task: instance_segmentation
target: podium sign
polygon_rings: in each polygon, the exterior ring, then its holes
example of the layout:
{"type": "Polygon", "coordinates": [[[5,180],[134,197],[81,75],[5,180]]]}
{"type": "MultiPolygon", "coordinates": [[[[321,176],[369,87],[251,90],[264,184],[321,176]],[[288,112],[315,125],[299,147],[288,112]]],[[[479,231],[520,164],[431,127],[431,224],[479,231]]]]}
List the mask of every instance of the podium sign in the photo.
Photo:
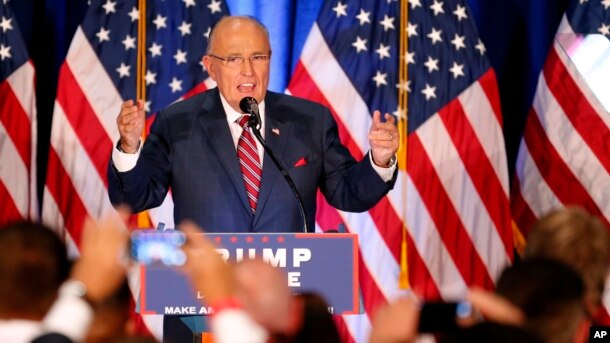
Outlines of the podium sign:
{"type": "MultiPolygon", "coordinates": [[[[205,234],[218,245],[217,253],[230,262],[237,262],[246,259],[259,258],[285,271],[287,283],[293,294],[309,291],[316,292],[324,297],[329,305],[329,311],[333,314],[356,314],[361,312],[359,308],[358,277],[358,246],[357,235],[344,233],[322,234],[296,234],[292,233],[274,234],[205,234]]],[[[205,304],[205,295],[193,289],[185,275],[179,271],[179,267],[172,267],[157,265],[141,266],[141,291],[138,311],[143,314],[192,315],[209,315],[213,310],[205,304]]]]}

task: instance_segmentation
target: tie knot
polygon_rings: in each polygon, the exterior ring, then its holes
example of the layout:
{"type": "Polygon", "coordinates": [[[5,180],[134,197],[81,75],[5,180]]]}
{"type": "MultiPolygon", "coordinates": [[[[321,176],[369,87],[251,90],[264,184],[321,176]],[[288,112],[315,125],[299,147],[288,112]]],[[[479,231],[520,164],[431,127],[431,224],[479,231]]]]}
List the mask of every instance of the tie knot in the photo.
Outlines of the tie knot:
{"type": "Polygon", "coordinates": [[[246,129],[247,128],[250,117],[250,115],[244,115],[239,119],[238,124],[244,129],[246,129]]]}

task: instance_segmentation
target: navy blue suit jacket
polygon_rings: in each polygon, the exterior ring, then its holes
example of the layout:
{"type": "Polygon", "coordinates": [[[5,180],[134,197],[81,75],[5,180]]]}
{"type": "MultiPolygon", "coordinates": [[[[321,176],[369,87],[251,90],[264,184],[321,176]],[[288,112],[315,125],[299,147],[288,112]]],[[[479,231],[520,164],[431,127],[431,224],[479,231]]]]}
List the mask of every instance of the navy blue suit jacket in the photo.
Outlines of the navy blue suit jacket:
{"type": "MultiPolygon", "coordinates": [[[[302,223],[295,198],[287,183],[270,158],[265,153],[260,193],[255,216],[251,214],[236,152],[217,87],[172,105],[158,113],[135,168],[127,172],[118,172],[110,162],[108,172],[110,201],[114,204],[127,204],[136,212],[159,206],[170,188],[174,202],[174,219],[177,224],[184,219],[191,219],[208,232],[302,232],[302,223]]],[[[367,210],[377,203],[392,187],[396,177],[390,182],[384,182],[372,168],[368,155],[360,162],[356,162],[339,140],[337,125],[328,109],[316,103],[283,94],[268,92],[265,99],[265,140],[280,161],[284,164],[295,183],[304,203],[306,215],[312,232],[315,216],[318,187],[331,205],[342,210],[356,212],[367,210]],[[301,158],[305,161],[304,165],[294,166],[301,158]]]]}

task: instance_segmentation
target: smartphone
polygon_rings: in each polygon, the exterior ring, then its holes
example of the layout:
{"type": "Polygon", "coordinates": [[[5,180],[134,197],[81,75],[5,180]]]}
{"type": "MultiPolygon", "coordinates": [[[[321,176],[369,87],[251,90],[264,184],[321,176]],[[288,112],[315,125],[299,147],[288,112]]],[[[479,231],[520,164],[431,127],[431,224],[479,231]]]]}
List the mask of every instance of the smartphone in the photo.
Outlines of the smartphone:
{"type": "Polygon", "coordinates": [[[475,318],[476,314],[471,304],[467,301],[462,301],[458,302],[427,302],[423,304],[420,310],[420,317],[418,329],[419,332],[434,333],[451,332],[455,331],[460,327],[458,323],[461,322],[463,323],[475,318]]]}
{"type": "Polygon", "coordinates": [[[138,263],[148,266],[152,265],[161,266],[182,266],[186,261],[186,255],[181,248],[184,244],[186,240],[185,233],[175,230],[136,230],[131,233],[130,251],[132,259],[138,263]]]}

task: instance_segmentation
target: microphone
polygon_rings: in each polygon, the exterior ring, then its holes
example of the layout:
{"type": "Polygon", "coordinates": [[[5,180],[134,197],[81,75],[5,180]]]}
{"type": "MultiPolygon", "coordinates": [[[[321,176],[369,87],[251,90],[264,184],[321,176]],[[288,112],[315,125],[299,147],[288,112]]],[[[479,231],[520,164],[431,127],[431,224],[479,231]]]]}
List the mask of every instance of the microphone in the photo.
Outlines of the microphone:
{"type": "Polygon", "coordinates": [[[245,97],[240,101],[239,106],[243,113],[250,113],[249,126],[258,130],[260,130],[262,123],[260,116],[257,102],[255,98],[251,97],[245,97]]]}
{"type": "Polygon", "coordinates": [[[276,157],[271,149],[267,145],[260,132],[260,129],[262,124],[258,108],[258,104],[255,98],[251,97],[244,97],[239,104],[241,110],[245,113],[251,114],[248,124],[251,128],[253,133],[273,162],[285,179],[292,191],[297,201],[300,215],[303,222],[303,232],[308,233],[308,224],[304,209],[304,204],[294,182],[284,166],[276,157]]]}

